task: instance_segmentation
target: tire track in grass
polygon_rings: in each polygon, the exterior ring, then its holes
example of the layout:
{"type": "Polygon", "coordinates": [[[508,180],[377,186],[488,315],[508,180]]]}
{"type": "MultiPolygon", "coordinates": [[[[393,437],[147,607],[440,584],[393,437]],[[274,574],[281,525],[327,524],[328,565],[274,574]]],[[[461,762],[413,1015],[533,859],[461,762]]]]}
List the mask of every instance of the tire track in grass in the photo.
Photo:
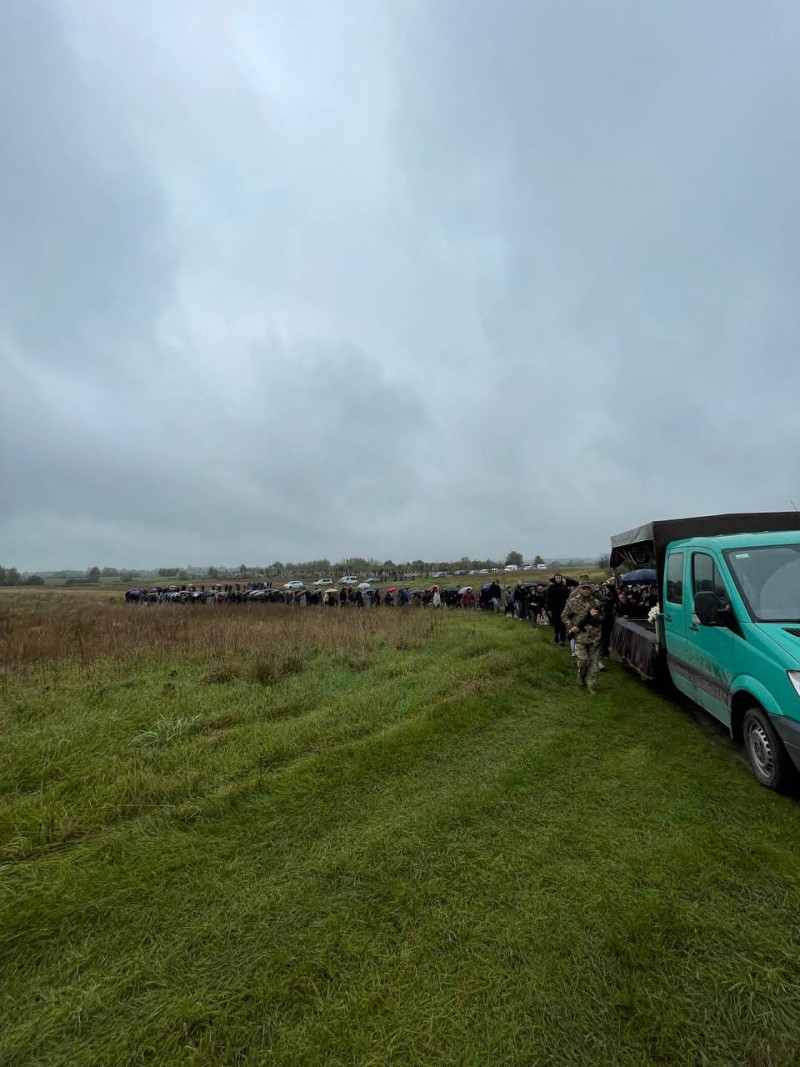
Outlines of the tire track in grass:
{"type": "MultiPolygon", "coordinates": [[[[502,633],[486,619],[494,647],[470,658],[487,677],[479,688],[470,678],[453,694],[432,694],[412,717],[275,769],[267,790],[249,794],[185,827],[164,814],[115,827],[88,848],[33,864],[35,878],[20,884],[21,941],[16,944],[14,989],[30,997],[27,975],[38,974],[49,992],[42,1011],[18,1014],[6,1032],[6,1047],[28,1062],[84,1064],[131,1062],[147,1046],[161,1062],[397,1063],[553,1064],[728,1064],[768,1050],[774,1064],[789,1064],[799,1024],[790,973],[797,944],[797,880],[790,861],[798,842],[794,814],[721,758],[712,757],[697,776],[681,757],[683,751],[706,760],[713,747],[658,698],[611,671],[596,702],[567,687],[572,664],[542,648],[537,676],[535,653],[521,627],[502,633]],[[727,907],[748,900],[760,909],[756,930],[727,907]],[[771,853],[751,853],[762,825],[771,853]],[[780,943],[785,951],[767,971],[768,955],[780,943]],[[759,987],[768,1000],[753,1011],[759,987]]],[[[458,678],[459,660],[443,664],[458,678]]]]}

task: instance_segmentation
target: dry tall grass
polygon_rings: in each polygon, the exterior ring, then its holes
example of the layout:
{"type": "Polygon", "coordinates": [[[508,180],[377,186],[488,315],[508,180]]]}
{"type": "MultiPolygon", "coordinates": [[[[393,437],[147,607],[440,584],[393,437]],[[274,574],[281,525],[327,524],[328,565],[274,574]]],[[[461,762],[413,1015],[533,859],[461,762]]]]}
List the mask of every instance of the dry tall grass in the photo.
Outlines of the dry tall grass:
{"type": "Polygon", "coordinates": [[[387,609],[330,609],[251,604],[211,606],[157,604],[146,606],[100,601],[95,598],[23,591],[0,598],[0,671],[6,673],[24,668],[66,662],[88,664],[102,658],[126,658],[140,655],[173,656],[178,654],[217,663],[245,655],[274,663],[277,656],[285,666],[319,653],[332,654],[341,651],[363,653],[386,644],[405,649],[419,643],[438,623],[434,611],[387,609]]]}

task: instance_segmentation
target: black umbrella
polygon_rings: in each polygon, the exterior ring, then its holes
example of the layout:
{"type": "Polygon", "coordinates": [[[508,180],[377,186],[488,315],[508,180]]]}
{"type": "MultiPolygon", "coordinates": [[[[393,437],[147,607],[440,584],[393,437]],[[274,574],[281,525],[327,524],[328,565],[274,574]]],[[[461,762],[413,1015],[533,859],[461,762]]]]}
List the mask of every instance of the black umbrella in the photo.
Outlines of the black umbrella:
{"type": "Polygon", "coordinates": [[[652,585],[657,584],[657,573],[655,569],[645,568],[629,572],[622,576],[622,582],[625,584],[641,584],[652,585]]]}

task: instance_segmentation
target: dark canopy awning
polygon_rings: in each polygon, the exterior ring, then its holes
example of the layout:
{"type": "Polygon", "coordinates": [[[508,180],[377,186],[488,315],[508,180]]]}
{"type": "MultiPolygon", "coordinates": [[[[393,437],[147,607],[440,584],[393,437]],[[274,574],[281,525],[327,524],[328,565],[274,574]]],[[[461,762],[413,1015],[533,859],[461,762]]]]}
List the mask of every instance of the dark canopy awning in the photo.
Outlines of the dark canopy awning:
{"type": "Polygon", "coordinates": [[[800,511],[786,512],[754,513],[736,513],[669,520],[658,520],[613,536],[611,540],[610,566],[616,567],[622,564],[635,568],[655,566],[661,578],[667,544],[673,541],[695,537],[719,536],[746,533],[755,533],[800,530],[800,511]]]}

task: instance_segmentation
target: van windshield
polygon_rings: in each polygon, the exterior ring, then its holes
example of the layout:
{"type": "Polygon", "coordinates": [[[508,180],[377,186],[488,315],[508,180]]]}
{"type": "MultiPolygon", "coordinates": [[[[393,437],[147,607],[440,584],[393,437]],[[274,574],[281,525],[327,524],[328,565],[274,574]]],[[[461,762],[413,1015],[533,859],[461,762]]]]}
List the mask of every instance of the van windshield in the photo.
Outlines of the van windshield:
{"type": "Polygon", "coordinates": [[[767,622],[800,622],[800,544],[790,544],[741,549],[725,550],[725,555],[739,590],[754,621],[767,622]]]}

